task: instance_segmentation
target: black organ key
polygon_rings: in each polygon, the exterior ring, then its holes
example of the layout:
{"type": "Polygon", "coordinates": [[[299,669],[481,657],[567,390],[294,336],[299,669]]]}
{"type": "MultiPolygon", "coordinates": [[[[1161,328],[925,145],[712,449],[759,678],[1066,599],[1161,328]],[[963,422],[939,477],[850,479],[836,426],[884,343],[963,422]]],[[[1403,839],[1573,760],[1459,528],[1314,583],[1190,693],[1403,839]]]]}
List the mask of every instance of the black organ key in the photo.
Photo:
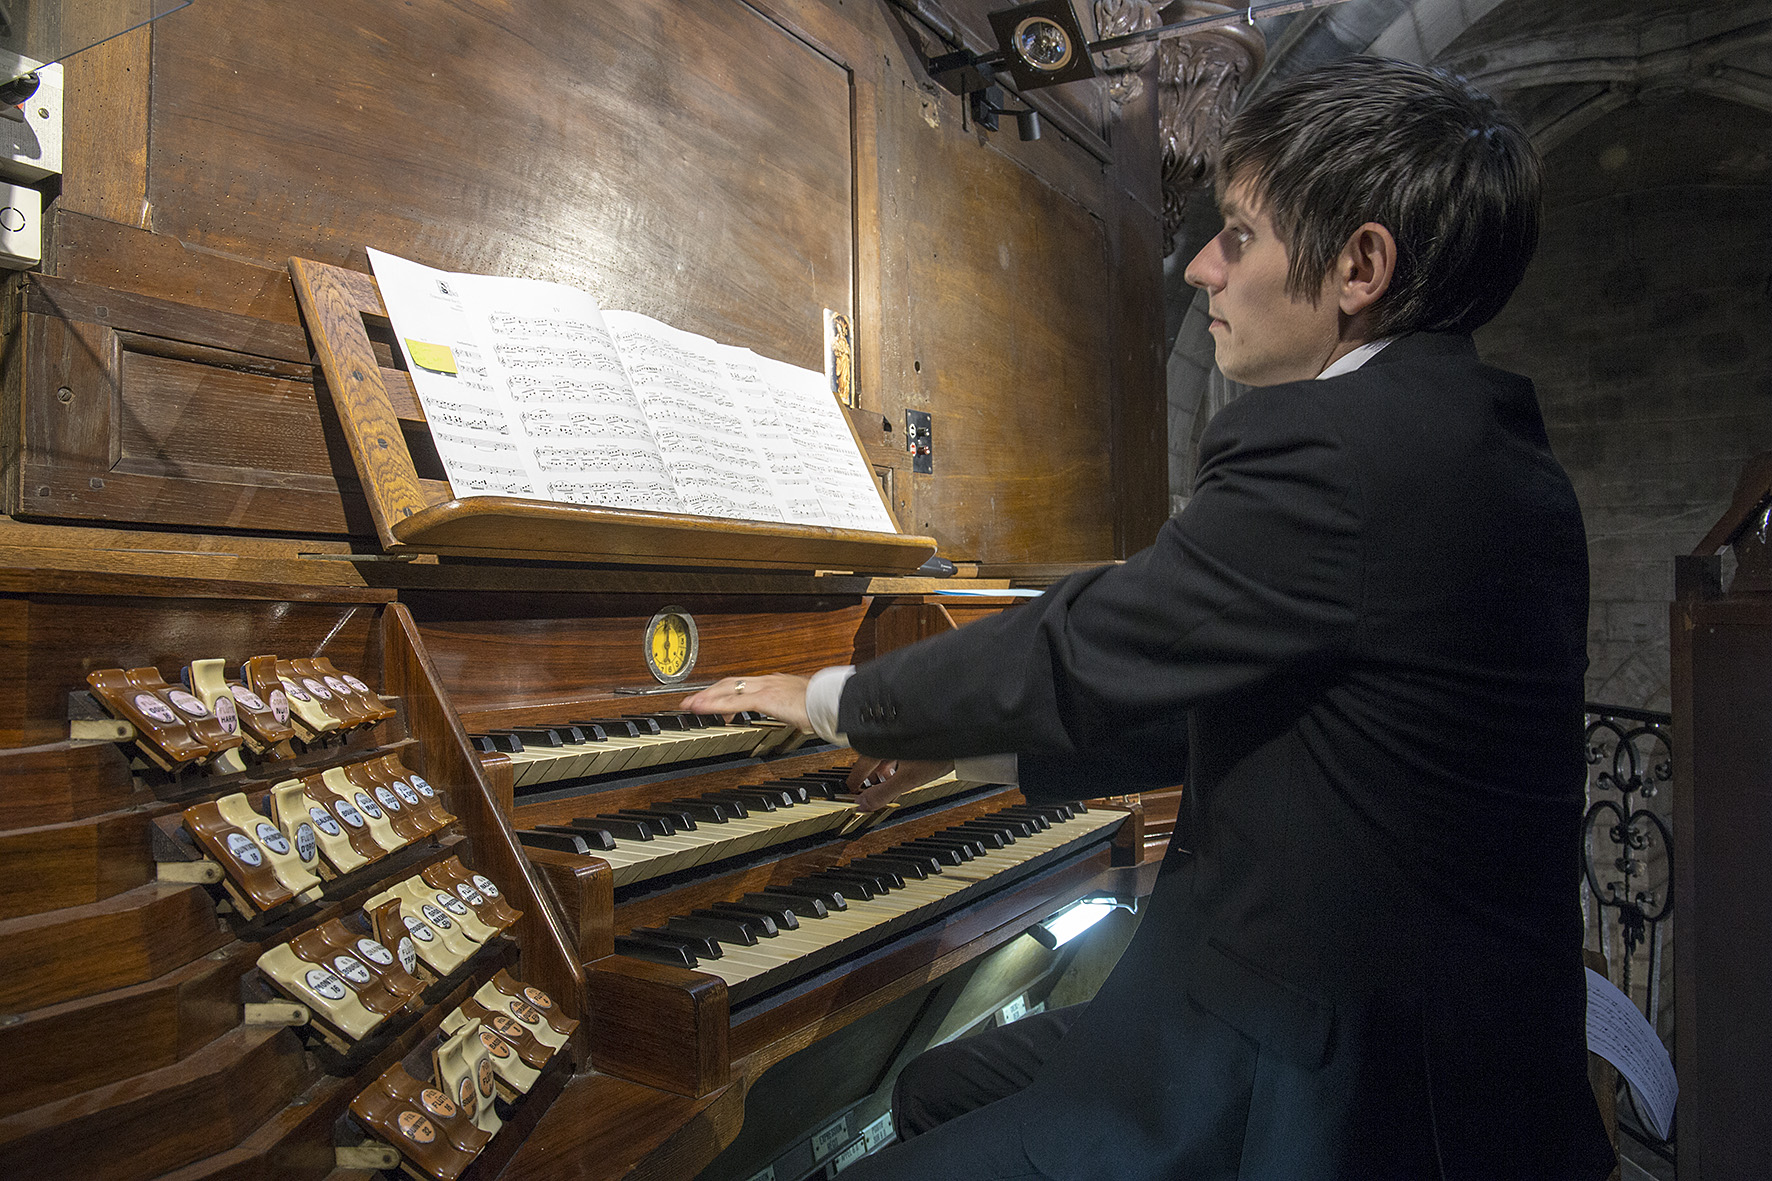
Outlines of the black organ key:
{"type": "Polygon", "coordinates": [[[1015,806],[1001,810],[1000,815],[1024,820],[1036,826],[1037,830],[1044,831],[1050,828],[1052,822],[1033,808],[1025,806],[1015,806]]]}
{"type": "Polygon", "coordinates": [[[903,889],[905,873],[895,867],[882,864],[872,858],[861,858],[848,863],[844,868],[878,875],[890,889],[903,889]]]}
{"type": "Polygon", "coordinates": [[[733,800],[751,809],[769,812],[775,811],[779,806],[775,799],[761,793],[749,793],[736,789],[726,789],[704,793],[704,798],[726,800],[733,800]]]}
{"type": "Polygon", "coordinates": [[[901,846],[887,849],[871,857],[888,859],[895,863],[906,863],[918,866],[928,875],[941,873],[942,860],[935,854],[919,850],[906,849],[901,846]]]}
{"type": "Polygon", "coordinates": [[[516,733],[505,731],[488,732],[484,737],[491,743],[491,749],[496,752],[505,753],[521,753],[525,748],[521,739],[516,733]]]}
{"type": "Polygon", "coordinates": [[[802,879],[838,892],[843,896],[861,901],[869,900],[885,890],[877,889],[870,881],[858,876],[834,875],[827,869],[811,879],[802,879]]]}
{"type": "Polygon", "coordinates": [[[601,815],[593,818],[575,818],[571,824],[605,829],[620,839],[642,841],[650,841],[654,839],[652,828],[642,820],[615,815],[601,815]]]}
{"type": "Polygon", "coordinates": [[[630,932],[630,936],[652,942],[672,943],[684,948],[697,958],[721,958],[723,952],[717,940],[704,936],[694,935],[657,928],[638,928],[630,932]]]}
{"type": "Polygon", "coordinates": [[[518,830],[517,834],[521,843],[532,847],[584,855],[589,855],[594,852],[582,837],[570,832],[560,832],[537,829],[535,830],[518,830]]]}
{"type": "Polygon", "coordinates": [[[1031,837],[1037,829],[1037,825],[1025,819],[1010,817],[999,814],[994,814],[984,817],[979,817],[965,823],[961,827],[990,824],[1017,838],[1031,837]]]}
{"type": "Polygon", "coordinates": [[[831,910],[822,899],[808,894],[804,895],[791,893],[780,887],[772,887],[756,895],[747,895],[783,905],[799,916],[821,919],[827,917],[831,910]]]}
{"type": "Polygon", "coordinates": [[[606,738],[625,738],[638,737],[641,732],[638,726],[630,720],[617,718],[604,718],[593,722],[575,721],[571,723],[583,729],[589,728],[601,731],[606,738]]]}
{"type": "Polygon", "coordinates": [[[947,832],[981,842],[985,851],[1003,848],[1011,841],[1003,832],[993,827],[985,826],[975,826],[962,824],[950,827],[947,832]]]}
{"type": "Polygon", "coordinates": [[[819,882],[809,878],[801,878],[784,885],[772,885],[769,889],[773,893],[802,896],[814,899],[829,910],[841,911],[847,909],[845,894],[841,889],[829,883],[819,882]]]}
{"type": "MultiPolygon", "coordinates": [[[[859,882],[866,885],[875,895],[885,894],[893,888],[892,877],[880,872],[845,865],[829,868],[821,872],[821,876],[840,883],[859,882]]],[[[897,879],[902,887],[902,878],[897,879]]]]}
{"type": "Polygon", "coordinates": [[[773,938],[779,934],[779,927],[772,914],[743,904],[723,901],[713,903],[703,910],[691,913],[731,918],[747,924],[759,938],[773,938]]]}
{"type": "Polygon", "coordinates": [[[919,840],[903,842],[895,849],[907,849],[933,854],[943,865],[960,865],[972,858],[968,852],[955,845],[934,843],[919,840]]]}
{"type": "Polygon", "coordinates": [[[649,715],[624,715],[622,719],[634,725],[637,731],[636,736],[656,736],[662,733],[662,729],[657,720],[649,715]]]}
{"type": "Polygon", "coordinates": [[[639,815],[652,815],[668,820],[677,831],[694,831],[697,827],[696,815],[689,810],[670,803],[657,803],[641,808],[624,809],[622,814],[639,815]]]}
{"type": "MultiPolygon", "coordinates": [[[[917,880],[926,880],[931,871],[924,862],[907,858],[899,858],[884,854],[879,854],[857,859],[852,863],[866,868],[890,871],[904,878],[913,878],[917,880]]],[[[939,872],[938,866],[935,872],[939,872]]]]}
{"type": "Polygon", "coordinates": [[[647,961],[691,968],[697,967],[697,957],[684,946],[629,936],[615,936],[614,947],[616,953],[647,961]]]}
{"type": "Polygon", "coordinates": [[[800,800],[795,793],[785,788],[768,784],[737,787],[728,790],[735,793],[768,800],[779,807],[791,807],[800,800]]]}
{"type": "Polygon", "coordinates": [[[519,728],[509,732],[519,739],[525,749],[546,748],[553,748],[565,745],[567,740],[563,732],[553,728],[519,728]]]}
{"type": "Polygon", "coordinates": [[[654,812],[638,809],[619,809],[611,816],[634,820],[644,825],[656,837],[666,837],[674,835],[676,827],[668,817],[654,812]]]}
{"type": "Polygon", "coordinates": [[[575,822],[569,825],[561,824],[537,824],[534,831],[550,834],[568,834],[576,836],[592,851],[615,849],[615,835],[606,828],[595,823],[575,822]]]}
{"type": "Polygon", "coordinates": [[[788,780],[773,780],[763,785],[765,789],[773,791],[780,791],[789,797],[790,803],[802,803],[807,802],[813,797],[814,793],[808,785],[790,779],[788,780]]]}
{"type": "Polygon", "coordinates": [[[608,741],[609,732],[601,723],[584,721],[569,723],[569,728],[577,732],[581,737],[580,741],[595,742],[608,741]]]}
{"type": "Polygon", "coordinates": [[[731,715],[729,724],[740,725],[756,725],[765,723],[770,720],[767,715],[760,711],[746,710],[731,715]]]}
{"type": "Polygon", "coordinates": [[[731,917],[701,913],[687,916],[674,916],[667,921],[666,929],[691,934],[698,934],[736,945],[753,946],[757,943],[757,938],[750,926],[731,917]]]}
{"type": "Polygon", "coordinates": [[[742,806],[731,801],[684,798],[678,798],[660,806],[681,810],[699,821],[722,824],[733,818],[745,815],[742,806]]]}
{"type": "Polygon", "coordinates": [[[956,828],[950,828],[931,834],[928,839],[953,843],[971,852],[975,857],[984,856],[994,847],[1000,847],[1000,844],[995,844],[981,834],[965,832],[956,828]]]}
{"type": "Polygon", "coordinates": [[[734,905],[754,909],[771,917],[780,929],[794,930],[799,926],[795,909],[787,900],[764,893],[747,893],[734,905]]]}

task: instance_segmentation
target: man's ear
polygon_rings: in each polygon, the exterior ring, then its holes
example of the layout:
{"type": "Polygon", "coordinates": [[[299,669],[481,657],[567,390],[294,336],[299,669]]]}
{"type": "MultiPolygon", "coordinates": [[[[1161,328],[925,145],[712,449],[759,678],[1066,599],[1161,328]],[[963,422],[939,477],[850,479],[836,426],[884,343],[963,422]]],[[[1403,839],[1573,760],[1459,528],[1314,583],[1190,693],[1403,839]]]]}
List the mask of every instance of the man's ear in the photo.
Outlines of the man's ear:
{"type": "Polygon", "coordinates": [[[1385,294],[1395,273],[1397,258],[1397,247],[1392,233],[1380,223],[1368,222],[1358,227],[1350,237],[1337,263],[1338,288],[1335,293],[1341,313],[1353,317],[1372,306],[1385,294]]]}

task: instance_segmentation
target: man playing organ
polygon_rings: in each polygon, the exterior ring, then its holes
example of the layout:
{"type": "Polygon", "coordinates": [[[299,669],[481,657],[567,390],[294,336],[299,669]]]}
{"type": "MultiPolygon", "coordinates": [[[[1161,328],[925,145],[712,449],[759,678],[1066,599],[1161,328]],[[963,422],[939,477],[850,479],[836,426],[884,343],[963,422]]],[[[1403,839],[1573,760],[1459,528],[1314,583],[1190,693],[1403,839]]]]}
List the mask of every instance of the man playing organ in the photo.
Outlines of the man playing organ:
{"type": "Polygon", "coordinates": [[[1577,882],[1587,595],[1586,543],[1574,493],[1550,451],[1530,381],[1483,365],[1470,336],[1505,305],[1536,247],[1541,166],[1527,138],[1488,98],[1435,71],[1357,58],[1284,81],[1260,94],[1227,130],[1217,181],[1225,227],[1189,265],[1188,280],[1208,293],[1219,368],[1252,387],[1206,430],[1193,498],[1149,548],[1120,565],[1073,575],[1025,605],[846,670],[724,679],[684,703],[704,713],[759,709],[857,748],[860,807],[879,807],[957,759],[1008,755],[1030,800],[1067,800],[1186,783],[1184,814],[1135,938],[1093,1002],[938,1050],[904,1072],[896,1118],[908,1142],[854,1168],[856,1179],[1029,1177],[1127,1179],[1601,1178],[1613,1165],[1586,1077],[1577,882]],[[1489,818],[1479,841],[1463,822],[1474,810],[1489,818]]]}

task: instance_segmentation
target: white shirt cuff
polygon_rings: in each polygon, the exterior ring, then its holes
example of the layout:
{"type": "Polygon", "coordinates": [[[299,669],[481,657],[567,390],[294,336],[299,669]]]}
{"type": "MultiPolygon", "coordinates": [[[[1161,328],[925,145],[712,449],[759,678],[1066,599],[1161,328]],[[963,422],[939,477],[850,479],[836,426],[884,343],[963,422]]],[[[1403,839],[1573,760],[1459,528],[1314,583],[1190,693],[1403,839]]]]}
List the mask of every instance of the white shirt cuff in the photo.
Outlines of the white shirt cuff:
{"type": "Polygon", "coordinates": [[[805,704],[808,719],[815,733],[827,741],[843,746],[848,746],[847,737],[837,731],[842,688],[855,671],[854,665],[825,667],[812,675],[807,686],[805,704]]]}
{"type": "Polygon", "coordinates": [[[954,768],[956,777],[963,780],[1012,786],[1018,785],[1018,755],[1014,753],[1003,753],[954,759],[954,768]]]}

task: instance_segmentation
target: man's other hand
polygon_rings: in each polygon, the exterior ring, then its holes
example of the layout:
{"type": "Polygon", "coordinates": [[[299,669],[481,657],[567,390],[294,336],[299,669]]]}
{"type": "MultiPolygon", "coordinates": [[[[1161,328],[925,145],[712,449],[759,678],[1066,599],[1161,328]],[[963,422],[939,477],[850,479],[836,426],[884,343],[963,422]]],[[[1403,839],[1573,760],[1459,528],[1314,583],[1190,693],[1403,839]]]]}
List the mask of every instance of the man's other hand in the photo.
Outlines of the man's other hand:
{"type": "Polygon", "coordinates": [[[855,764],[847,780],[848,789],[858,792],[855,804],[858,811],[874,811],[885,807],[906,791],[937,779],[954,769],[952,760],[930,761],[872,759],[862,756],[855,764]]]}
{"type": "Polygon", "coordinates": [[[807,677],[784,674],[767,674],[723,679],[685,699],[679,707],[694,713],[727,715],[749,710],[759,711],[806,732],[812,732],[806,709],[807,677]]]}

